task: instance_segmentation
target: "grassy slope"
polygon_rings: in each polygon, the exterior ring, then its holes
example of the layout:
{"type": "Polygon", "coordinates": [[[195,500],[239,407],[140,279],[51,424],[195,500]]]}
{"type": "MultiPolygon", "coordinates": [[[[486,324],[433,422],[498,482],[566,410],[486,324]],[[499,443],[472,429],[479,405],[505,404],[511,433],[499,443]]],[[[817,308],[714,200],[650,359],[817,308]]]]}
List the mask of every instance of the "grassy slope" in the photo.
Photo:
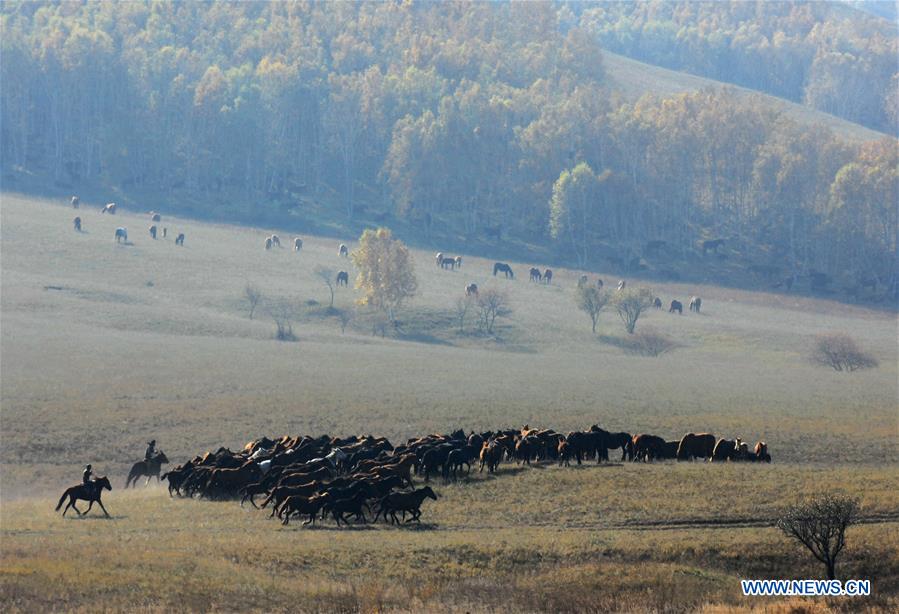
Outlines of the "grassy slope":
{"type": "Polygon", "coordinates": [[[821,125],[828,127],[837,135],[849,141],[858,142],[883,139],[885,134],[818,110],[761,92],[682,72],[651,65],[620,55],[605,51],[603,55],[605,66],[610,78],[610,87],[621,92],[626,96],[635,99],[647,93],[662,96],[668,96],[683,92],[690,92],[711,87],[715,88],[728,87],[738,94],[746,96],[755,95],[800,124],[821,125]]]}
{"type": "MultiPolygon", "coordinates": [[[[471,599],[540,609],[665,607],[736,601],[738,577],[815,574],[815,569],[772,530],[744,525],[716,529],[700,526],[707,521],[769,519],[780,504],[814,492],[826,475],[832,487],[860,494],[868,512],[896,517],[896,479],[896,315],[805,298],[673,284],[653,286],[664,299],[698,293],[706,300],[703,316],[650,313],[642,323],[672,336],[685,347],[658,359],[630,356],[590,335],[586,317],[575,310],[570,293],[579,272],[559,270],[552,287],[490,278],[488,261],[467,256],[462,272],[437,271],[430,253],[414,252],[422,291],[405,315],[407,339],[376,339],[361,322],[342,335],[337,322],[302,304],[328,295],[313,273],[314,266],[348,267],[336,254],[336,241],[306,236],[303,252],[263,252],[262,231],[166,218],[162,225],[188,234],[185,248],[148,238],[146,216],[100,216],[94,207],[82,210],[86,234],[71,232],[72,209],[6,193],[2,200],[2,339],[2,595],[27,611],[40,603],[82,605],[97,597],[114,607],[166,605],[279,608],[302,594],[305,606],[403,604],[470,606],[471,599]],[[222,444],[235,447],[260,434],[376,432],[396,437],[462,427],[479,429],[527,422],[565,430],[598,422],[608,428],[655,432],[671,439],[690,429],[768,441],[776,463],[769,467],[657,466],[519,471],[475,486],[440,487],[445,497],[427,511],[433,531],[352,532],[281,530],[256,513],[241,513],[235,505],[168,500],[160,490],[125,495],[119,491],[128,465],[153,435],[174,461],[222,444]],[[450,321],[452,301],[469,281],[508,288],[515,309],[494,338],[456,334],[450,321]],[[84,461],[112,476],[115,490],[106,497],[115,522],[61,522],[49,511],[60,487],[76,479],[84,461]],[[804,354],[816,332],[845,329],[881,358],[880,369],[842,376],[808,365],[804,354]],[[241,296],[247,280],[296,306],[298,343],[274,342],[269,318],[248,319],[241,296]],[[98,586],[85,590],[75,562],[85,557],[98,586]],[[128,226],[134,246],[115,246],[111,234],[117,225],[128,226]],[[673,525],[666,532],[632,527],[633,523],[673,525]],[[400,553],[412,551],[414,562],[398,561],[400,553]],[[647,597],[637,588],[654,585],[647,597]]],[[[896,595],[894,523],[859,526],[847,561],[854,574],[876,578],[882,595],[896,595]]],[[[621,334],[615,314],[601,316],[603,335],[621,334]]],[[[336,306],[349,307],[353,292],[340,289],[336,306]]],[[[521,278],[526,264],[512,263],[521,278]]]]}

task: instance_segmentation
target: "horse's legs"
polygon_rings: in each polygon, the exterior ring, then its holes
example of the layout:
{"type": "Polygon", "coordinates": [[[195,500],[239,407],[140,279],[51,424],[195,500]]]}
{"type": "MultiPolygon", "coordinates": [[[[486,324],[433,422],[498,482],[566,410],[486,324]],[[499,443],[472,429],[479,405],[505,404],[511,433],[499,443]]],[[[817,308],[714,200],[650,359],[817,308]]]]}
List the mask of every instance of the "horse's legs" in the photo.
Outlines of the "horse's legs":
{"type": "Polygon", "coordinates": [[[100,499],[98,499],[97,502],[100,506],[104,513],[107,518],[111,517],[110,516],[107,511],[105,507],[100,499]]]}
{"type": "MultiPolygon", "coordinates": [[[[74,503],[74,499],[70,497],[68,505],[65,508],[63,512],[62,516],[65,517],[66,513],[70,507],[73,507],[74,503]]],[[[77,508],[75,508],[77,513],[77,508]]]]}
{"type": "Polygon", "coordinates": [[[89,506],[85,512],[83,513],[87,514],[92,508],[92,506],[94,502],[92,499],[90,502],[89,500],[89,506]]]}
{"type": "Polygon", "coordinates": [[[79,516],[83,515],[83,514],[87,512],[82,513],[77,507],[75,504],[76,499],[72,498],[70,505],[72,509],[74,509],[79,516]]]}

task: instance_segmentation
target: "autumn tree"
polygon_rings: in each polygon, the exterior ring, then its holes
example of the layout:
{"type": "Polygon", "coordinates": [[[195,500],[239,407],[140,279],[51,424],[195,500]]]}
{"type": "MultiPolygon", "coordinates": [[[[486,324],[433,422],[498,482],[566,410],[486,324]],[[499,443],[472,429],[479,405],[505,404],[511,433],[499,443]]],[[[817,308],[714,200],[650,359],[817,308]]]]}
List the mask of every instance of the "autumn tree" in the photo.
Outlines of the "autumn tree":
{"type": "Polygon", "coordinates": [[[415,295],[417,288],[417,281],[410,252],[403,242],[393,238],[390,230],[385,227],[376,230],[368,229],[364,231],[359,240],[359,247],[351,253],[352,260],[358,271],[355,287],[363,293],[357,302],[361,305],[366,305],[384,314],[388,321],[396,327],[396,313],[406,301],[415,295]]]}
{"type": "Polygon", "coordinates": [[[585,285],[577,288],[575,292],[575,301],[578,308],[590,317],[592,325],[592,332],[596,333],[596,326],[600,313],[608,303],[610,296],[608,292],[603,292],[593,286],[585,285]]]}
{"type": "Polygon", "coordinates": [[[614,307],[622,321],[628,334],[633,334],[638,320],[644,311],[652,307],[654,297],[651,291],[647,288],[626,288],[617,292],[613,300],[614,307]]]}

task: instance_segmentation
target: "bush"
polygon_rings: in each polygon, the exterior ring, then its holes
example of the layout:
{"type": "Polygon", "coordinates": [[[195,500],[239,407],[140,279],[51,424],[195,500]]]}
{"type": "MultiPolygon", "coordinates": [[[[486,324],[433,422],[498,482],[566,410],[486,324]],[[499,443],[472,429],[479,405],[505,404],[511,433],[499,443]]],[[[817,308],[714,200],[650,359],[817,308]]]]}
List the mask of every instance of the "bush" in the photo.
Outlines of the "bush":
{"type": "Polygon", "coordinates": [[[833,333],[831,334],[819,335],[816,339],[814,349],[811,357],[813,362],[820,365],[830,367],[837,371],[854,371],[859,369],[876,367],[879,363],[875,358],[860,348],[854,340],[845,333],[833,333]]]}
{"type": "Polygon", "coordinates": [[[616,345],[629,353],[655,357],[679,347],[679,344],[670,338],[652,329],[646,329],[646,330],[630,335],[625,338],[617,338],[614,340],[607,339],[611,344],[616,345]]]}
{"type": "Polygon", "coordinates": [[[292,333],[292,325],[289,319],[276,316],[273,317],[276,327],[275,339],[282,341],[297,341],[297,337],[292,333]]]}

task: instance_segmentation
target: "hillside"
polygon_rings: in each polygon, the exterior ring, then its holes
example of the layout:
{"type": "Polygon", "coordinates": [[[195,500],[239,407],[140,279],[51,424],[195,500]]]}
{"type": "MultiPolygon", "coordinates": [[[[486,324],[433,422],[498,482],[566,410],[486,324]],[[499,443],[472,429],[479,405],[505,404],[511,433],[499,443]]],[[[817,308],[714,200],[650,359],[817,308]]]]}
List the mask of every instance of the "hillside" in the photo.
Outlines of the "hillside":
{"type": "Polygon", "coordinates": [[[752,99],[757,98],[763,104],[781,112],[801,125],[828,128],[841,138],[857,143],[882,139],[885,134],[836,116],[762,92],[687,73],[648,64],[604,50],[603,59],[608,76],[610,88],[623,93],[630,99],[634,100],[645,94],[663,97],[710,88],[728,88],[741,97],[752,99]]]}

